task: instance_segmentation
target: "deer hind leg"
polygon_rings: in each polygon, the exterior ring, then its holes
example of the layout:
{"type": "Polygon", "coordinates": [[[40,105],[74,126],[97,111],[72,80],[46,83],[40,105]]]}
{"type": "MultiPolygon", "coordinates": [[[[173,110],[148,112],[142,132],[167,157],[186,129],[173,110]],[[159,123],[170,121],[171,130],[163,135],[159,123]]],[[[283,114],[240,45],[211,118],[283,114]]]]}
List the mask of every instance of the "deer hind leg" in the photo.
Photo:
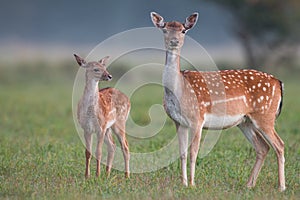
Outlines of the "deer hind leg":
{"type": "Polygon", "coordinates": [[[90,163],[91,159],[92,143],[92,134],[86,133],[85,131],[84,135],[86,146],[85,157],[86,155],[86,164],[85,173],[85,177],[88,178],[90,177],[90,163]]]}
{"type": "Polygon", "coordinates": [[[264,138],[271,146],[274,150],[276,154],[278,165],[278,177],[279,191],[283,191],[286,189],[285,184],[284,165],[285,160],[284,155],[284,143],[276,132],[274,128],[275,119],[271,121],[273,122],[269,122],[261,121],[257,120],[255,124],[256,127],[264,138]]]}
{"type": "Polygon", "coordinates": [[[250,188],[254,187],[256,183],[257,178],[261,169],[267,154],[268,153],[270,148],[269,146],[264,139],[260,134],[256,128],[254,126],[251,121],[250,122],[249,120],[244,123],[243,123],[238,126],[241,130],[245,136],[252,145],[254,148],[256,152],[256,160],[254,165],[250,176],[247,183],[247,187],[250,188]]]}
{"type": "Polygon", "coordinates": [[[106,131],[107,130],[98,132],[97,137],[97,141],[96,154],[95,152],[96,156],[97,164],[96,173],[96,177],[99,177],[100,175],[100,168],[101,162],[102,152],[102,148],[103,144],[106,131]]]}
{"type": "Polygon", "coordinates": [[[120,143],[123,154],[125,165],[125,177],[128,178],[129,178],[130,174],[129,164],[130,156],[128,143],[126,138],[125,127],[125,123],[127,122],[122,122],[121,125],[114,124],[112,127],[120,143]]]}
{"type": "Polygon", "coordinates": [[[105,142],[107,146],[107,150],[108,154],[107,157],[107,161],[106,172],[107,176],[109,176],[111,171],[112,165],[112,164],[114,157],[116,146],[113,139],[110,127],[108,130],[107,128],[107,131],[105,135],[104,142],[105,142]]]}
{"type": "Polygon", "coordinates": [[[195,185],[194,181],[195,171],[196,160],[198,155],[199,147],[201,138],[202,130],[202,126],[203,125],[199,126],[195,129],[191,129],[191,138],[190,155],[190,185],[195,185]]]}
{"type": "Polygon", "coordinates": [[[273,129],[273,134],[276,139],[275,139],[276,141],[272,143],[272,147],[273,147],[276,153],[278,165],[278,179],[279,191],[284,191],[286,188],[285,183],[284,166],[285,161],[284,154],[284,143],[278,135],[274,128],[273,129]]]}
{"type": "Polygon", "coordinates": [[[176,126],[179,143],[179,149],[181,164],[182,177],[181,177],[183,185],[186,186],[188,185],[187,178],[187,160],[188,142],[188,128],[176,123],[176,126]]]}

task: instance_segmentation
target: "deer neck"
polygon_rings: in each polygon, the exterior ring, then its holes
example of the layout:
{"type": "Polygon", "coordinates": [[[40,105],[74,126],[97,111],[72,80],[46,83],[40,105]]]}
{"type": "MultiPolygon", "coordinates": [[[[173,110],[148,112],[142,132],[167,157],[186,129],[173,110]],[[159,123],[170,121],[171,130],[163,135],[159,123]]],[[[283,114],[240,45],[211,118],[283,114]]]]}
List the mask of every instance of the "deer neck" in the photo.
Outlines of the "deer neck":
{"type": "Polygon", "coordinates": [[[94,80],[96,79],[91,79],[86,75],[86,83],[83,96],[83,101],[89,103],[86,105],[93,106],[95,110],[97,107],[98,109],[99,91],[99,86],[98,88],[99,81],[94,80]]]}
{"type": "Polygon", "coordinates": [[[179,51],[167,51],[166,54],[166,62],[165,67],[163,73],[163,80],[162,80],[164,88],[164,107],[169,117],[178,123],[187,126],[190,124],[188,119],[183,111],[184,107],[184,104],[182,104],[184,88],[184,79],[180,71],[180,55],[179,51]]]}
{"type": "Polygon", "coordinates": [[[167,92],[172,92],[178,99],[181,97],[183,81],[182,76],[180,72],[180,51],[178,50],[167,50],[166,53],[166,58],[165,69],[164,67],[162,82],[165,90],[165,94],[169,93],[167,92]]]}

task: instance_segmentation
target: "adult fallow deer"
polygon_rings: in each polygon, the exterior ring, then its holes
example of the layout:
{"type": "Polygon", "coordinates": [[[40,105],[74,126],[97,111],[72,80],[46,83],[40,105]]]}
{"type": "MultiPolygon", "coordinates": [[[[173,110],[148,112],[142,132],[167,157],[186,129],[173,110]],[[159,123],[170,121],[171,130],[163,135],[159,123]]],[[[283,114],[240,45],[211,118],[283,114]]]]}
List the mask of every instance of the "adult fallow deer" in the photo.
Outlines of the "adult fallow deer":
{"type": "Polygon", "coordinates": [[[249,188],[254,187],[259,173],[269,149],[269,145],[275,150],[278,162],[279,190],[284,192],[285,188],[284,165],[284,143],[277,134],[274,128],[275,121],[281,110],[283,89],[283,85],[281,81],[268,74],[254,70],[227,70],[206,72],[202,71],[180,71],[180,51],[183,45],[186,32],[192,28],[196,23],[198,18],[198,12],[186,18],[184,24],[176,21],[165,22],[162,16],[154,12],[151,12],[151,18],[154,25],[163,31],[166,50],[166,61],[162,80],[164,87],[164,107],[167,114],[175,123],[179,142],[182,176],[182,183],[187,186],[187,172],[188,128],[191,132],[190,157],[190,184],[194,186],[195,165],[200,143],[202,129],[221,129],[238,126],[256,150],[256,160],[247,184],[249,188]]]}

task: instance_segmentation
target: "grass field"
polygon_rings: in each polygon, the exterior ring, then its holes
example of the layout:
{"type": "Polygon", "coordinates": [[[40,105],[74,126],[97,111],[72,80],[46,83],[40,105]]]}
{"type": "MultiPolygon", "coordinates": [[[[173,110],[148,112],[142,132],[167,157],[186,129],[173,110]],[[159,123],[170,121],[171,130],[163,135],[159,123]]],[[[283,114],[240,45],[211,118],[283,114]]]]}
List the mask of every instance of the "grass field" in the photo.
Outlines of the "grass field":
{"type": "MultiPolygon", "coordinates": [[[[180,181],[180,165],[178,160],[169,166],[154,172],[136,174],[132,174],[129,180],[125,179],[123,172],[113,170],[110,177],[106,179],[104,169],[100,178],[84,179],[84,147],[75,129],[72,114],[72,89],[77,67],[74,63],[64,63],[62,68],[54,67],[49,67],[44,63],[37,63],[32,66],[15,67],[11,66],[0,68],[0,104],[1,108],[0,121],[0,199],[91,199],[95,198],[122,199],[271,199],[300,199],[300,104],[299,81],[291,78],[283,78],[285,83],[285,94],[283,111],[277,122],[276,129],[285,142],[286,170],[286,180],[287,190],[281,194],[277,190],[277,164],[274,152],[270,151],[260,174],[256,187],[250,190],[245,187],[250,172],[255,160],[255,152],[236,127],[223,132],[216,146],[208,156],[198,160],[196,168],[196,187],[182,187],[180,181]]],[[[145,151],[159,149],[169,135],[174,136],[175,126],[168,120],[159,137],[152,141],[137,142],[132,138],[128,138],[131,151],[145,151]]],[[[148,119],[146,103],[140,103],[157,97],[157,101],[161,101],[161,95],[154,96],[151,92],[146,92],[139,97],[132,98],[132,118],[139,124],[146,124],[148,119]]],[[[91,171],[95,173],[95,160],[93,159],[91,171]]]]}

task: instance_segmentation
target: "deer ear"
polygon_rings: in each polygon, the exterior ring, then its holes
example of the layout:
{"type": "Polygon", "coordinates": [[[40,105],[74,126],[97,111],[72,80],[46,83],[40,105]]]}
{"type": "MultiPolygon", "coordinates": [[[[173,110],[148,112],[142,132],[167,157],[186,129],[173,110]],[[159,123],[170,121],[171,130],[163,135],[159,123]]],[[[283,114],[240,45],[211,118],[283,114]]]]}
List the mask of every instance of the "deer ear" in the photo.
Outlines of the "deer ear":
{"type": "Polygon", "coordinates": [[[192,28],[193,28],[197,21],[198,17],[199,14],[196,12],[194,13],[188,17],[186,19],[184,25],[185,29],[188,30],[192,28]]]}
{"type": "Polygon", "coordinates": [[[108,59],[109,61],[110,56],[107,56],[98,61],[102,66],[106,66],[108,59]]]}
{"type": "Polygon", "coordinates": [[[152,12],[150,13],[151,19],[154,25],[158,28],[163,28],[165,27],[165,23],[163,17],[158,14],[154,12],[152,12]]]}
{"type": "Polygon", "coordinates": [[[79,66],[84,67],[86,65],[86,61],[82,58],[79,56],[75,54],[74,55],[74,56],[76,60],[79,65],[79,66]]]}

